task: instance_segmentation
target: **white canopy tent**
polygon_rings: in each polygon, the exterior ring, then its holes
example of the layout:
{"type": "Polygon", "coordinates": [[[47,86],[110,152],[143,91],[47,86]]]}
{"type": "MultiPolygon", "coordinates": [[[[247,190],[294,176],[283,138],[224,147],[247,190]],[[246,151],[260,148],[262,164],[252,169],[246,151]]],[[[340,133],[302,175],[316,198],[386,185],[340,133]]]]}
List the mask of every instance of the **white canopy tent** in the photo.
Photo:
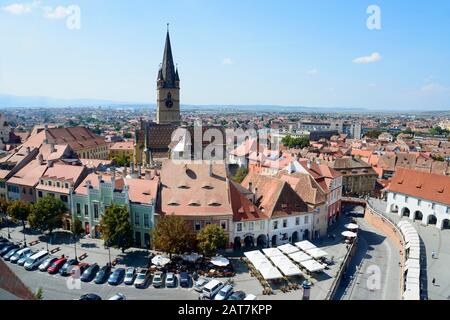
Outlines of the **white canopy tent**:
{"type": "Polygon", "coordinates": [[[302,241],[295,243],[296,246],[303,251],[306,251],[310,249],[316,248],[316,246],[307,240],[303,240],[305,241],[302,241]]]}
{"type": "Polygon", "coordinates": [[[323,265],[318,262],[314,260],[307,260],[309,261],[304,261],[299,263],[310,272],[315,272],[322,271],[326,268],[323,265]]]}
{"type": "Polygon", "coordinates": [[[277,248],[265,248],[267,249],[262,249],[262,250],[267,257],[281,256],[285,255],[277,248]]]}
{"type": "Polygon", "coordinates": [[[291,254],[289,254],[289,257],[293,260],[298,263],[305,261],[312,260],[312,257],[308,255],[308,254],[304,252],[299,251],[291,254]]]}
{"type": "Polygon", "coordinates": [[[419,269],[420,271],[420,260],[416,259],[409,258],[405,263],[405,270],[412,269],[419,269]]]}
{"type": "Polygon", "coordinates": [[[270,258],[270,259],[277,268],[286,276],[290,276],[301,275],[302,273],[300,269],[287,257],[287,256],[284,255],[280,256],[275,256],[270,258]]]}
{"type": "Polygon", "coordinates": [[[328,254],[327,252],[319,248],[315,248],[313,249],[307,250],[306,253],[311,256],[315,259],[319,259],[319,258],[327,256],[328,254]]]}
{"type": "Polygon", "coordinates": [[[299,249],[295,246],[289,243],[285,244],[280,246],[278,246],[278,249],[282,251],[283,253],[288,254],[294,253],[299,251],[299,249]]]}
{"type": "Polygon", "coordinates": [[[283,278],[283,276],[277,268],[272,265],[269,261],[260,264],[257,268],[259,272],[260,272],[264,279],[269,280],[271,280],[283,278]]]}

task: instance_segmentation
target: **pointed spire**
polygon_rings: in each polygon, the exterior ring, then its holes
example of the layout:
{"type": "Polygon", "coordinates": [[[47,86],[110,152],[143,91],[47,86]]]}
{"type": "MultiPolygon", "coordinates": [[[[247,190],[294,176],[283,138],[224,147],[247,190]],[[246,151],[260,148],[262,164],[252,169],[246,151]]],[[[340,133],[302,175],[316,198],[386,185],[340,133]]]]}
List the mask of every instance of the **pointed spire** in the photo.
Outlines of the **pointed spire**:
{"type": "MultiPolygon", "coordinates": [[[[164,87],[173,88],[175,87],[176,75],[175,67],[174,65],[171,46],[169,31],[168,27],[167,31],[165,47],[164,52],[162,65],[160,71],[164,80],[164,87]]],[[[158,75],[158,80],[160,77],[160,75],[158,75]]],[[[169,24],[166,26],[169,27],[169,24]]]]}

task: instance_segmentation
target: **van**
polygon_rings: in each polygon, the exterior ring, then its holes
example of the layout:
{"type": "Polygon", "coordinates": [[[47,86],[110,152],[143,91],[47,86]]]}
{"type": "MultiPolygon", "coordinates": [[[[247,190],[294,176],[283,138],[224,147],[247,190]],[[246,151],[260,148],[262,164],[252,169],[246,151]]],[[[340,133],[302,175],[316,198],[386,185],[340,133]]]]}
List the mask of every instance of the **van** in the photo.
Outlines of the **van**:
{"type": "Polygon", "coordinates": [[[21,249],[16,252],[10,259],[10,262],[13,263],[17,263],[17,261],[23,257],[29,252],[31,251],[31,248],[26,247],[26,248],[21,249]]]}
{"type": "Polygon", "coordinates": [[[30,271],[36,268],[48,258],[48,252],[44,250],[37,253],[32,256],[25,262],[24,267],[26,270],[30,271]]]}
{"type": "Polygon", "coordinates": [[[202,292],[202,296],[205,300],[206,299],[212,300],[214,297],[220,290],[224,285],[223,283],[217,280],[212,280],[205,285],[202,292]]]}

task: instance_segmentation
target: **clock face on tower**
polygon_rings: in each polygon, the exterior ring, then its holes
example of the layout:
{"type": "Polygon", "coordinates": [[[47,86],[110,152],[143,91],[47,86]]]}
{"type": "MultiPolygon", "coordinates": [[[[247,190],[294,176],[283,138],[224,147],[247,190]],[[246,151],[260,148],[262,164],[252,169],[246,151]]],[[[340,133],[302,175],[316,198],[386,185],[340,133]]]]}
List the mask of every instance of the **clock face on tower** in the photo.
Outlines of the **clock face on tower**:
{"type": "Polygon", "coordinates": [[[167,108],[172,108],[173,106],[173,102],[172,97],[170,92],[169,92],[165,101],[165,104],[167,108]]]}

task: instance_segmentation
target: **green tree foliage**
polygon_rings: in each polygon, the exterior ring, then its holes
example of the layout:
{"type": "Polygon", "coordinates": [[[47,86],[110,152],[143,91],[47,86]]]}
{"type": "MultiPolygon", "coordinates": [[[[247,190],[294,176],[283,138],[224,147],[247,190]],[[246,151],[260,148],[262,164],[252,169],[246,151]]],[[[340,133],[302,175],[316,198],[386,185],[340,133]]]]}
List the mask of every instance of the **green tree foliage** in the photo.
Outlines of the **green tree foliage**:
{"type": "Polygon", "coordinates": [[[431,158],[436,161],[443,162],[446,160],[441,156],[439,155],[431,155],[431,158]]]}
{"type": "Polygon", "coordinates": [[[292,148],[298,148],[302,149],[309,146],[310,142],[308,138],[304,137],[301,137],[295,138],[289,135],[288,135],[282,139],[282,143],[285,147],[292,148]]]}
{"type": "Polygon", "coordinates": [[[155,249],[164,251],[170,254],[181,254],[193,250],[195,243],[195,236],[192,230],[188,225],[180,216],[168,215],[166,216],[162,216],[158,221],[155,227],[150,234],[153,240],[153,245],[155,249]]]}
{"type": "Polygon", "coordinates": [[[373,130],[369,131],[364,135],[369,138],[376,139],[383,133],[383,131],[377,130],[373,130]]]}
{"type": "Polygon", "coordinates": [[[100,226],[103,236],[106,245],[112,247],[121,249],[123,253],[127,249],[131,247],[133,243],[133,233],[131,224],[129,220],[129,212],[127,207],[113,204],[107,208],[100,221],[100,226]]]}
{"type": "Polygon", "coordinates": [[[25,201],[21,200],[13,200],[9,205],[7,211],[8,215],[12,218],[16,220],[21,221],[24,229],[25,229],[25,222],[28,218],[31,212],[32,208],[31,204],[25,201]]]}
{"type": "Polygon", "coordinates": [[[0,199],[0,215],[2,218],[6,218],[7,212],[9,205],[9,201],[8,201],[4,199],[0,199]]]}
{"type": "Polygon", "coordinates": [[[67,212],[66,207],[62,201],[56,198],[49,195],[47,195],[44,197],[39,199],[32,207],[31,213],[28,218],[28,220],[32,228],[39,230],[42,232],[48,231],[51,236],[53,230],[62,227],[63,214],[67,212]]]}
{"type": "Polygon", "coordinates": [[[131,139],[132,138],[132,134],[129,132],[125,132],[127,133],[124,133],[123,137],[126,139],[131,139]]]}
{"type": "Polygon", "coordinates": [[[40,287],[34,295],[34,296],[36,300],[43,300],[44,296],[43,295],[43,289],[40,287]]]}
{"type": "Polygon", "coordinates": [[[84,231],[81,220],[77,217],[76,217],[71,226],[71,231],[74,235],[79,236],[84,234],[85,233],[85,229],[84,231]]]}
{"type": "Polygon", "coordinates": [[[245,168],[244,167],[240,167],[237,171],[233,179],[235,182],[240,183],[244,180],[248,173],[248,170],[245,168]]]}
{"type": "Polygon", "coordinates": [[[216,253],[218,249],[223,249],[228,242],[228,238],[223,229],[219,226],[215,224],[209,224],[202,229],[197,235],[197,245],[199,252],[208,257],[212,256],[216,253]]]}
{"type": "Polygon", "coordinates": [[[111,161],[112,159],[117,165],[122,167],[124,166],[128,166],[130,165],[130,161],[129,157],[122,153],[118,155],[113,157],[112,157],[111,161]]]}
{"type": "Polygon", "coordinates": [[[450,131],[445,129],[440,128],[442,127],[437,126],[429,130],[429,133],[432,135],[439,136],[443,135],[446,136],[450,134],[450,131]]]}

